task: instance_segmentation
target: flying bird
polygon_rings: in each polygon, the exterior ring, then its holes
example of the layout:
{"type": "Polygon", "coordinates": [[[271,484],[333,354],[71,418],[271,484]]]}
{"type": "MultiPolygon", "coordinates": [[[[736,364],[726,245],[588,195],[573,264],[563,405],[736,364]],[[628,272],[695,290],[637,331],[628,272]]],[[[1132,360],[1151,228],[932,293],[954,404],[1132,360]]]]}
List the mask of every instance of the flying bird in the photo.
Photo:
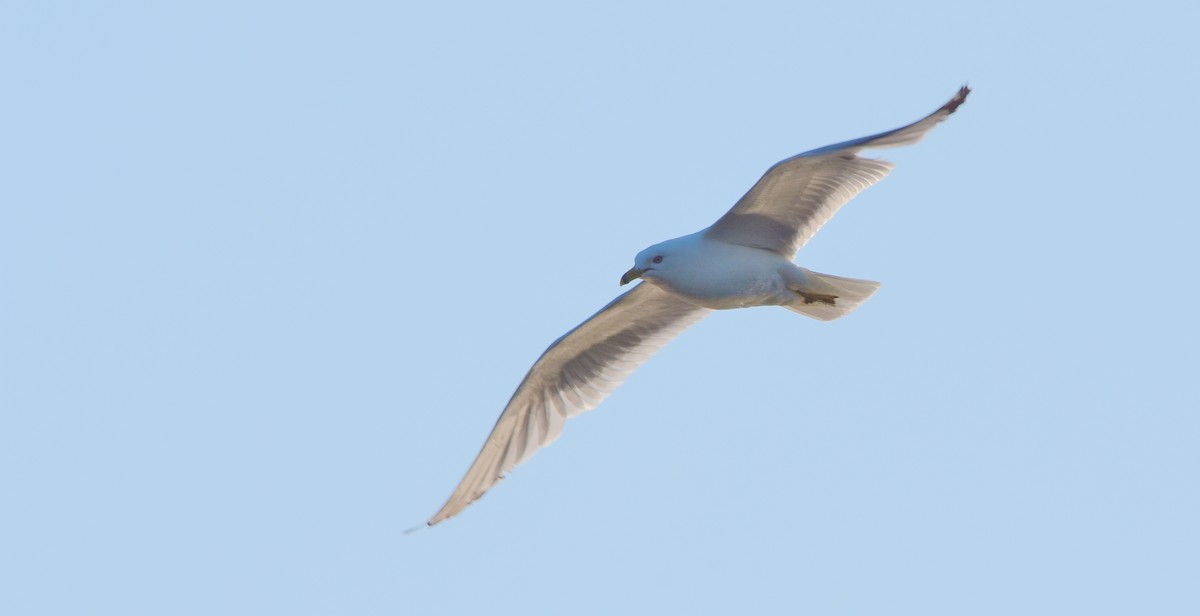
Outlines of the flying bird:
{"type": "Polygon", "coordinates": [[[661,347],[714,310],[776,305],[825,322],[849,314],[877,290],[879,283],[818,273],[793,264],[794,255],[842,205],[892,171],[892,163],[858,156],[859,151],[915,144],[963,103],[971,90],[964,86],[946,104],[922,119],[901,128],[808,151],[776,163],[728,212],[706,229],[651,246],[635,255],[634,266],[621,277],[620,284],[643,281],[550,345],[531,368],[507,404],[473,464],[440,511],[426,523],[431,526],[457,514],[502,479],[506,473],[560,436],[564,421],[600,404],[624,379],[661,347]]]}

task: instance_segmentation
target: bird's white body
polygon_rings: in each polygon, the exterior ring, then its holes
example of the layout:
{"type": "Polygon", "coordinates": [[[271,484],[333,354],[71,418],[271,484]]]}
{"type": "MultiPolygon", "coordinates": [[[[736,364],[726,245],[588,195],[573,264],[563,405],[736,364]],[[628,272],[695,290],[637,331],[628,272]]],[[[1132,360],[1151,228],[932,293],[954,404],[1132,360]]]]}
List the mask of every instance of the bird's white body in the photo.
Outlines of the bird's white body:
{"type": "Polygon", "coordinates": [[[456,514],[500,480],[504,474],[558,437],[567,419],[596,406],[656,350],[713,310],[777,305],[819,320],[832,320],[852,312],[876,291],[879,283],[816,273],[791,263],[796,252],[847,201],[891,172],[891,163],[857,155],[861,150],[913,144],[958,108],[970,91],[965,86],[945,105],[919,121],[897,129],[808,151],[775,164],[727,213],[705,230],[654,245],[636,255],[634,267],[621,278],[622,285],[639,278],[645,280],[552,344],[535,363],[510,400],[472,466],[441,510],[427,523],[431,525],[456,514]]]}
{"type": "Polygon", "coordinates": [[[646,270],[641,277],[648,282],[663,288],[697,306],[718,310],[762,306],[777,306],[790,303],[796,296],[787,286],[789,281],[798,282],[803,280],[803,270],[781,255],[766,250],[738,245],[707,238],[702,231],[654,245],[642,252],[635,261],[638,268],[646,270]],[[667,255],[661,263],[653,264],[653,257],[667,255]]]}

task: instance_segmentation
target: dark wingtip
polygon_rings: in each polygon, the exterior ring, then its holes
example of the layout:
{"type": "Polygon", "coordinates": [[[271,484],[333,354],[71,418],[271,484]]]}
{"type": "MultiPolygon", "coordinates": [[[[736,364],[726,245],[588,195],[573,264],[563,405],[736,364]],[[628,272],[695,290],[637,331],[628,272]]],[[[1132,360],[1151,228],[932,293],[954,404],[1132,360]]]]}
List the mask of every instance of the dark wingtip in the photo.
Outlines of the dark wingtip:
{"type": "Polygon", "coordinates": [[[971,90],[968,85],[963,85],[953,98],[945,104],[942,108],[948,114],[954,113],[957,109],[966,99],[971,90]]]}

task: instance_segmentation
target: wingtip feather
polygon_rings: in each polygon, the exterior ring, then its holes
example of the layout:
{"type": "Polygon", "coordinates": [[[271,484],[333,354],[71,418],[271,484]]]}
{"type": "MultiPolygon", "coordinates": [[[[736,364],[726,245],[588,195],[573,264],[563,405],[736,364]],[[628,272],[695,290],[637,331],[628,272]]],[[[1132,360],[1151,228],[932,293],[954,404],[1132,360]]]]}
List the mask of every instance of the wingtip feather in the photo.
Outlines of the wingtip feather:
{"type": "Polygon", "coordinates": [[[964,102],[971,91],[970,87],[968,85],[964,84],[950,101],[947,102],[942,108],[947,114],[951,114],[955,112],[960,105],[964,102]]]}

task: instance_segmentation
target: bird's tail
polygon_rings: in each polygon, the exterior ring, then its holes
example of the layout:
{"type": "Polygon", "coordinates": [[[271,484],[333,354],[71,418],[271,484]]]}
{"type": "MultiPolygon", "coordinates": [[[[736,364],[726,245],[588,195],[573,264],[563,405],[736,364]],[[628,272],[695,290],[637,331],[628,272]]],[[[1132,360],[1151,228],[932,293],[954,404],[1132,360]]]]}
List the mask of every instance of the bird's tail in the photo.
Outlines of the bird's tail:
{"type": "Polygon", "coordinates": [[[794,302],[784,305],[790,310],[818,320],[827,321],[833,320],[848,314],[868,299],[881,286],[878,282],[834,276],[815,272],[803,268],[799,268],[803,273],[802,281],[789,283],[788,288],[795,292],[797,296],[794,302]]]}

